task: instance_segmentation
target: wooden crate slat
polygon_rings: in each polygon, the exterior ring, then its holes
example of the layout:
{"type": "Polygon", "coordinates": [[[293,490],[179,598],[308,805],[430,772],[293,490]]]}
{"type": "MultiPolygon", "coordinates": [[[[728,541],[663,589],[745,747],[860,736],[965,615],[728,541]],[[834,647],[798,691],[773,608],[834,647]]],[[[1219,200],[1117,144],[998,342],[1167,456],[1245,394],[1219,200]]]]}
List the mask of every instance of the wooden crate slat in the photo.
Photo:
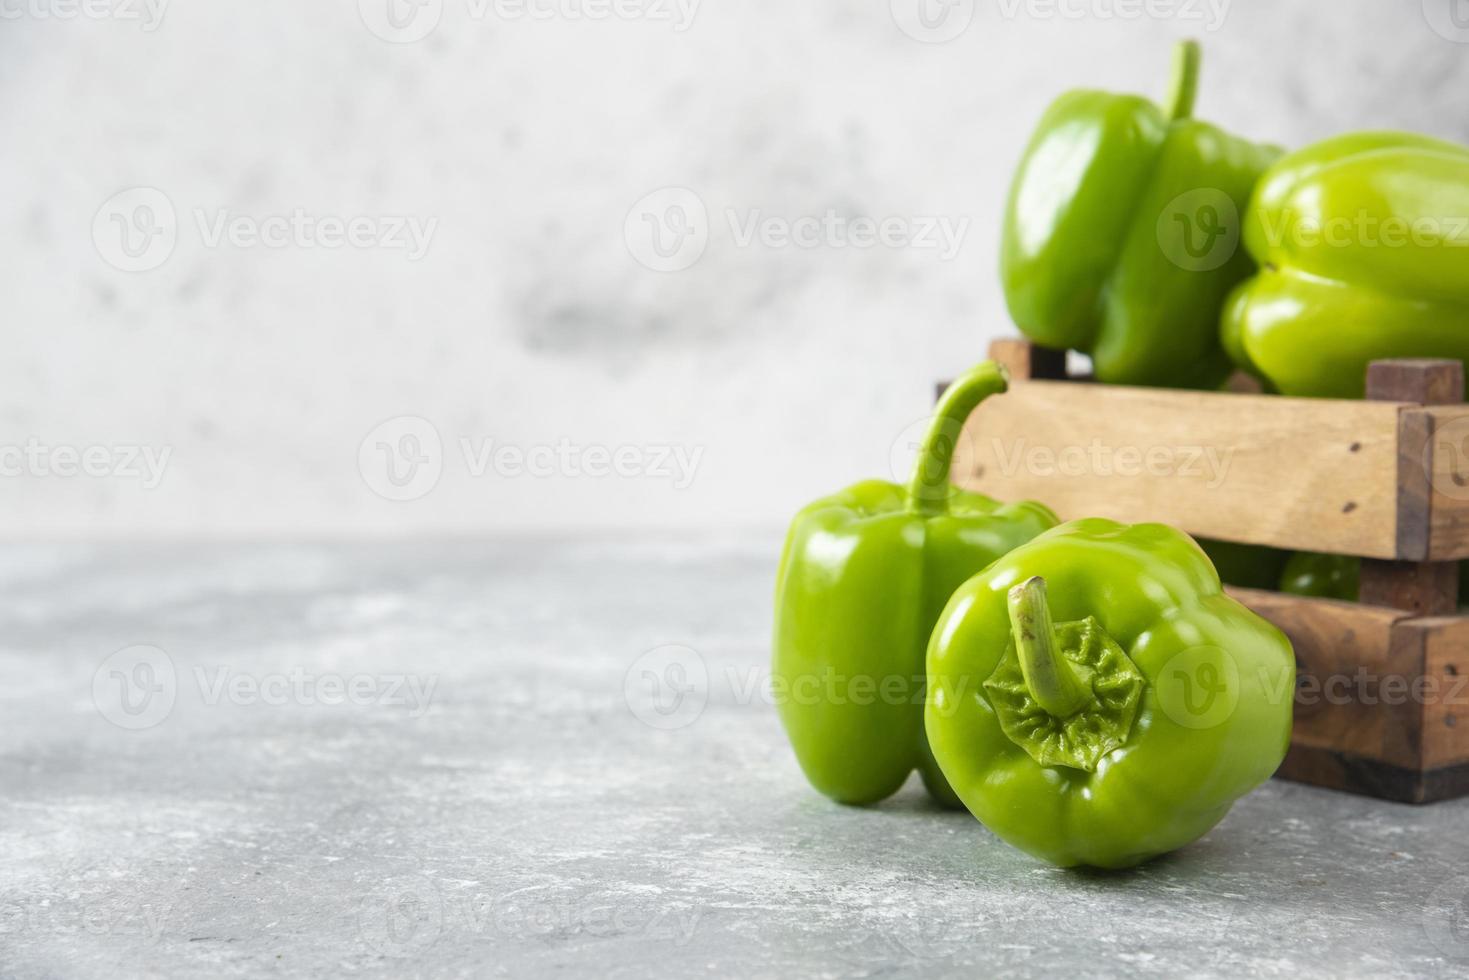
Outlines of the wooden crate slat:
{"type": "Polygon", "coordinates": [[[1014,374],[1010,393],[979,407],[958,442],[953,474],[959,485],[1005,499],[1032,498],[1048,503],[1064,518],[1105,516],[1128,522],[1163,521],[1196,535],[1246,543],[1362,557],[1361,602],[1342,602],[1237,588],[1229,593],[1288,633],[1295,650],[1300,681],[1293,693],[1294,722],[1290,749],[1277,776],[1414,804],[1469,795],[1469,616],[1455,614],[1459,561],[1469,559],[1469,405],[1461,404],[1464,372],[1459,362],[1427,359],[1373,362],[1368,371],[1366,401],[1321,400],[1088,385],[1066,377],[1065,353],[1002,340],[990,352],[1014,374]]]}
{"type": "Polygon", "coordinates": [[[1422,763],[1425,768],[1433,769],[1469,763],[1469,617],[1454,616],[1408,620],[1400,628],[1423,633],[1423,674],[1422,763]]]}
{"type": "Polygon", "coordinates": [[[1378,696],[1384,677],[1413,673],[1417,668],[1394,647],[1394,628],[1409,615],[1399,610],[1231,587],[1230,594],[1287,634],[1295,650],[1298,674],[1292,744],[1346,751],[1360,758],[1407,766],[1417,766],[1417,720],[1378,696]]]}
{"type": "Polygon", "coordinates": [[[966,488],[1008,500],[1030,498],[1047,503],[1064,519],[1099,515],[1129,522],[1160,521],[1200,535],[1301,550],[1315,550],[1382,558],[1397,558],[1398,404],[1113,387],[1058,381],[1017,381],[1005,396],[988,400],[971,416],[955,455],[955,480],[966,488]]]}
{"type": "Polygon", "coordinates": [[[1429,530],[1428,559],[1447,560],[1469,557],[1469,404],[1426,408],[1418,411],[1428,419],[1426,459],[1423,464],[1429,472],[1428,487],[1429,492],[1428,511],[1429,530]]]}
{"type": "Polygon", "coordinates": [[[1358,757],[1348,753],[1293,743],[1275,777],[1393,801],[1418,804],[1469,796],[1469,765],[1454,765],[1428,770],[1421,770],[1358,757]]]}

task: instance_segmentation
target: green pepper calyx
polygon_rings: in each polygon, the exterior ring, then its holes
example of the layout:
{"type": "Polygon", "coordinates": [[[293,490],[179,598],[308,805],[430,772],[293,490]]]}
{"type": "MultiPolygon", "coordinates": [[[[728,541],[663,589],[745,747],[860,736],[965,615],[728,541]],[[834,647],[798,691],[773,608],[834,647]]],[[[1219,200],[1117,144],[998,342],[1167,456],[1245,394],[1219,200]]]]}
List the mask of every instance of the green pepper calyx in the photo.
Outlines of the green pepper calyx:
{"type": "Polygon", "coordinates": [[[948,386],[940,400],[918,451],[913,474],[907,489],[907,508],[909,512],[929,517],[946,513],[953,489],[950,483],[950,472],[957,443],[968,417],[985,398],[1008,389],[1009,376],[1004,367],[993,361],[985,361],[963,374],[948,386]]]}
{"type": "Polygon", "coordinates": [[[1145,682],[1139,669],[1093,617],[1057,624],[1052,622],[1044,579],[1034,577],[1010,590],[1007,598],[1012,638],[1001,660],[983,686],[1005,734],[1042,766],[1064,766],[1094,773],[1103,757],[1126,743],[1135,720],[1145,682]]]}

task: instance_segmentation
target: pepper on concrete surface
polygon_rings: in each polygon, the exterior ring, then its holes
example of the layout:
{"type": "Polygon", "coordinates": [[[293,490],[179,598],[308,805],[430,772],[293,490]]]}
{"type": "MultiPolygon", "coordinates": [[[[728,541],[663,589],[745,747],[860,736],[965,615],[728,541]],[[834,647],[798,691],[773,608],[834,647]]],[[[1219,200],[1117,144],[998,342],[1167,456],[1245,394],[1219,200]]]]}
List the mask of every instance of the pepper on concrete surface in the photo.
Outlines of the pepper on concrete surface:
{"type": "Polygon", "coordinates": [[[1221,320],[1221,340],[1233,359],[1284,395],[1357,398],[1364,394],[1366,367],[1372,360],[1399,357],[1431,357],[1469,360],[1469,148],[1419,135],[1390,132],[1361,132],[1335,137],[1289,154],[1274,163],[1260,180],[1243,223],[1243,241],[1262,269],[1232,293],[1221,320]]]}
{"type": "Polygon", "coordinates": [[[933,797],[950,806],[960,806],[929,755],[923,727],[924,653],[934,621],[955,588],[997,558],[1057,523],[1050,510],[1034,501],[1006,504],[952,487],[948,478],[956,441],[967,417],[984,398],[1005,391],[1008,377],[999,365],[986,361],[957,379],[943,395],[920,449],[911,482],[905,488],[885,481],[865,481],[809,505],[798,513],[789,530],[776,582],[773,683],[780,715],[804,773],[815,788],[835,800],[851,804],[875,803],[896,791],[916,767],[933,797]]]}
{"type": "Polygon", "coordinates": [[[954,791],[975,816],[1004,840],[1052,864],[1122,868],[1185,845],[1203,835],[1223,817],[1235,800],[1272,775],[1284,756],[1290,736],[1295,665],[1291,644],[1279,630],[1225,594],[1207,557],[1187,535],[1166,526],[1086,519],[1063,524],[1010,552],[960,587],[939,619],[928,650],[929,696],[925,722],[933,754],[954,791]]]}
{"type": "Polygon", "coordinates": [[[1231,362],[1220,344],[1219,313],[1229,291],[1254,270],[1253,262],[1238,245],[1238,219],[1260,174],[1280,152],[1276,147],[1250,143],[1190,117],[1196,92],[1200,50],[1187,40],[1177,47],[1170,94],[1163,109],[1142,97],[1087,90],[1066,92],[1048,108],[1023,156],[1011,187],[1003,225],[1000,276],[1010,312],[1021,332],[1041,346],[1089,352],[1099,382],[1214,389],[1228,376],[1231,362]]]}

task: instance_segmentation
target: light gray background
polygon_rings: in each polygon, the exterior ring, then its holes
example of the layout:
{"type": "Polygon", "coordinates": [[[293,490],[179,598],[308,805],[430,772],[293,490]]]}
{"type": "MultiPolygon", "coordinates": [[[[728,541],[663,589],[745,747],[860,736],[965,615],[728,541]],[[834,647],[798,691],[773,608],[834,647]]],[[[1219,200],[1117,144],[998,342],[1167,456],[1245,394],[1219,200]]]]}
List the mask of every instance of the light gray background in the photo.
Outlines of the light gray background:
{"type": "Polygon", "coordinates": [[[686,31],[660,19],[470,18],[470,0],[438,0],[436,29],[414,44],[382,40],[384,0],[173,0],[150,31],[109,0],[65,21],[69,0],[0,0],[0,317],[0,465],[17,449],[170,453],[156,487],[135,476],[0,475],[0,536],[86,539],[0,549],[0,972],[7,976],[609,976],[1454,975],[1465,971],[1462,801],[1417,809],[1274,781],[1249,796],[1202,842],[1126,876],[1057,872],[1002,844],[968,816],[931,809],[916,786],[867,811],[830,805],[804,783],[765,694],[771,579],[780,529],[798,504],[859,477],[889,475],[939,376],[954,373],[1007,329],[994,271],[997,221],[1010,169],[1048,100],[1076,84],[1161,94],[1173,38],[1197,34],[1206,45],[1200,115],[1255,138],[1297,143],[1354,127],[1397,126],[1468,140],[1469,52],[1443,3],[1236,1],[1222,21],[1105,18],[1115,0],[1065,8],[959,1],[947,44],[912,38],[910,1],[802,4],[781,0],[704,0],[686,31]],[[401,217],[437,222],[428,251],[208,246],[194,217],[291,215],[401,217]],[[740,247],[724,215],[938,218],[967,223],[961,250],[740,247]],[[688,487],[663,477],[469,475],[457,440],[522,448],[632,449],[635,470],[670,446],[699,461],[688,487]],[[640,265],[637,202],[666,187],[694,193],[708,215],[706,248],[683,272],[640,265]],[[163,200],[176,241],[130,273],[112,220],[163,200]],[[429,460],[396,487],[377,446],[402,447],[429,460]],[[300,677],[369,686],[350,700],[276,686],[300,677]]]}
{"type": "Polygon", "coordinates": [[[11,536],[393,534],[429,530],[664,525],[778,528],[800,502],[858,477],[888,474],[893,443],[926,406],[932,381],[976,359],[1007,324],[995,277],[997,224],[1009,173],[1042,108],[1064,88],[1087,85],[1162,95],[1173,38],[1198,35],[1206,49],[1198,113],[1244,135],[1293,144],[1352,128],[1394,126],[1469,140],[1469,48],[1430,29],[1448,4],[1405,1],[1226,3],[1222,25],[1204,2],[1159,7],[1175,16],[1121,19],[1110,0],[1064,5],[957,2],[968,28],[946,44],[919,43],[897,26],[908,0],[811,5],[775,0],[704,0],[684,30],[645,7],[643,19],[472,17],[471,0],[441,0],[437,27],[419,43],[387,44],[365,26],[388,0],[227,4],[174,0],[155,24],[123,19],[145,7],[102,7],[114,16],[56,20],[69,0],[17,0],[0,27],[0,147],[5,355],[0,361],[0,444],[170,450],[162,481],[27,474],[0,478],[0,531],[11,536]],[[439,222],[421,261],[396,250],[207,246],[195,216],[289,214],[297,207],[316,217],[407,216],[439,222]],[[739,216],[944,217],[969,224],[960,251],[947,262],[933,249],[739,246],[726,211],[739,216]],[[679,447],[700,457],[690,486],[659,476],[586,478],[559,464],[551,476],[469,475],[458,439],[516,446],[679,447]],[[359,471],[358,446],[379,423],[404,415],[429,419],[444,442],[441,480],[411,503],[382,500],[359,471]],[[624,218],[643,196],[666,186],[693,190],[709,211],[710,239],[698,262],[679,273],[639,265],[624,238],[624,218]],[[157,269],[128,273],[108,265],[92,236],[93,217],[115,193],[156,187],[177,211],[177,247],[157,269]]]}

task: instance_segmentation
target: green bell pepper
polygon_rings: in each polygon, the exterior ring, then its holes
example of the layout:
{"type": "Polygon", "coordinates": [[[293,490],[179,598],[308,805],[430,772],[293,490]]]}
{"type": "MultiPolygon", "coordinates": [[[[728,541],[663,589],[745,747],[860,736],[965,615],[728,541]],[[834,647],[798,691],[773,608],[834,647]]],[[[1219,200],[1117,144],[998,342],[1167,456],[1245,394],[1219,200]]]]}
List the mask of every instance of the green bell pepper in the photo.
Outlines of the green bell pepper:
{"type": "Polygon", "coordinates": [[[842,803],[869,804],[893,794],[916,767],[931,795],[950,806],[961,806],[930,757],[923,729],[924,652],[933,623],[954,589],[993,560],[1058,523],[1049,508],[1034,502],[1006,504],[950,486],[949,471],[956,440],[968,415],[986,396],[1005,391],[1008,379],[1000,365],[986,361],[959,378],[946,390],[920,448],[912,479],[907,488],[883,481],[864,481],[803,508],[790,526],[777,576],[772,683],[782,721],[804,772],[815,789],[842,803]]]}
{"type": "Polygon", "coordinates": [[[1376,358],[1435,357],[1469,360],[1469,148],[1407,133],[1367,132],[1335,137],[1280,158],[1261,178],[1243,223],[1244,244],[1263,269],[1231,294],[1221,320],[1222,342],[1238,364],[1262,377],[1287,396],[1362,397],[1367,364],[1376,358]]]}
{"type": "Polygon", "coordinates": [[[1124,868],[1193,841],[1215,826],[1236,799],[1270,776],[1284,757],[1290,735],[1295,664],[1291,644],[1280,631],[1225,594],[1207,557],[1187,535],[1165,526],[1085,519],[1057,526],[998,560],[957,590],[935,627],[927,658],[930,690],[925,723],[933,754],[953,789],[974,815],[1002,839],[1052,864],[1124,868]]]}
{"type": "Polygon", "coordinates": [[[1359,592],[1360,558],[1331,554],[1300,552],[1291,556],[1286,563],[1278,585],[1280,591],[1296,595],[1357,601],[1359,592]]]}
{"type": "Polygon", "coordinates": [[[1291,553],[1278,549],[1199,537],[1195,539],[1211,560],[1222,582],[1227,585],[1258,589],[1276,589],[1291,553]]]}
{"type": "MultiPolygon", "coordinates": [[[[1279,591],[1296,595],[1334,599],[1354,602],[1359,601],[1361,558],[1332,554],[1301,552],[1295,554],[1287,561],[1278,585],[1279,591]]],[[[1461,607],[1469,606],[1469,562],[1460,562],[1457,604],[1461,607]]]]}
{"type": "Polygon", "coordinates": [[[1248,255],[1237,248],[1238,218],[1260,173],[1279,153],[1279,148],[1245,142],[1191,116],[1200,56],[1195,42],[1181,42],[1177,49],[1171,91],[1164,110],[1142,97],[1084,90],[1065,93],[1049,107],[1024,153],[1009,194],[1002,232],[1001,279],[1011,316],[1023,334],[1042,346],[1090,353],[1097,380],[1110,383],[1217,388],[1231,370],[1219,336],[1220,309],[1231,288],[1254,270],[1248,255]]]}

